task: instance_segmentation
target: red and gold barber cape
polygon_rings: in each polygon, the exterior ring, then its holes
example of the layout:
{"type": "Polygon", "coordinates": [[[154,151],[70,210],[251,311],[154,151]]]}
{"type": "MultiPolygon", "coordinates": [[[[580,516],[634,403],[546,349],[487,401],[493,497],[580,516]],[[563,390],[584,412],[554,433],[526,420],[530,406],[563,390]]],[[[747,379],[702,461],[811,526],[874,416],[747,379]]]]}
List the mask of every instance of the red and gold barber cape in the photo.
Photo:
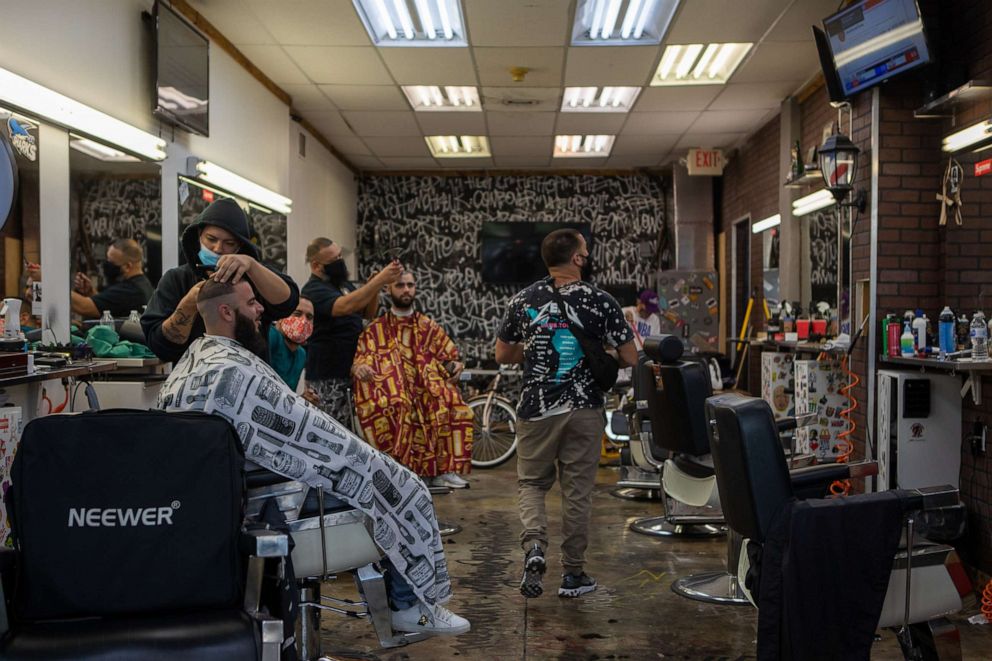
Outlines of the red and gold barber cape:
{"type": "Polygon", "coordinates": [[[360,336],[354,365],[367,365],[375,372],[372,382],[355,381],[355,404],[360,425],[367,439],[379,449],[389,454],[420,476],[432,477],[446,473],[468,473],[470,469],[473,415],[456,386],[446,383],[448,374],[443,365],[458,358],[457,348],[438,324],[419,312],[400,318],[390,312],[370,324],[360,336]]]}

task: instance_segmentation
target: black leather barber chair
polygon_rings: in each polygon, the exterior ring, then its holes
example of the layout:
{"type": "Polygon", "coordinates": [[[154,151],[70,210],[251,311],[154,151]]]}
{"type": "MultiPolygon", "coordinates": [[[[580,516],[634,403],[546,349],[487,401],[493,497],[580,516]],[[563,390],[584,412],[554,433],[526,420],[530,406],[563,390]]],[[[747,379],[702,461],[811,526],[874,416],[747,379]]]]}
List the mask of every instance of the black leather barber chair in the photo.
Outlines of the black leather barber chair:
{"type": "MultiPolygon", "coordinates": [[[[957,538],[963,531],[965,512],[956,488],[943,486],[892,492],[900,499],[898,513],[906,519],[876,629],[894,629],[907,659],[961,659],[958,630],[944,617],[961,609],[961,598],[970,590],[954,548],[937,542],[957,538]]],[[[750,545],[764,546],[775,516],[793,498],[813,503],[828,494],[832,481],[877,474],[877,465],[871,462],[856,464],[827,464],[788,471],[772,410],[765,401],[737,394],[726,394],[709,399],[706,412],[710,423],[714,466],[727,524],[750,545]]],[[[737,569],[738,583],[743,587],[747,576],[756,583],[757,577],[750,565],[751,552],[727,564],[737,569]]],[[[806,571],[816,571],[816,564],[825,560],[817,557],[799,561],[806,571]]],[[[845,524],[846,535],[871,536],[877,529],[857,531],[845,524]]],[[[818,594],[818,613],[837,611],[837,605],[821,602],[818,594]]],[[[862,558],[831,558],[831,564],[858,563],[862,558]]],[[[850,496],[848,502],[866,497],[850,496]]]]}
{"type": "Polygon", "coordinates": [[[25,427],[13,467],[6,505],[13,527],[14,549],[0,549],[3,586],[0,658],[12,660],[119,661],[249,659],[279,661],[283,639],[283,622],[261,613],[259,605],[264,558],[283,558],[288,552],[288,536],[265,530],[247,531],[242,527],[244,500],[244,456],[235,430],[221,418],[194,413],[112,410],[74,415],[54,415],[33,420],[25,427]]]}

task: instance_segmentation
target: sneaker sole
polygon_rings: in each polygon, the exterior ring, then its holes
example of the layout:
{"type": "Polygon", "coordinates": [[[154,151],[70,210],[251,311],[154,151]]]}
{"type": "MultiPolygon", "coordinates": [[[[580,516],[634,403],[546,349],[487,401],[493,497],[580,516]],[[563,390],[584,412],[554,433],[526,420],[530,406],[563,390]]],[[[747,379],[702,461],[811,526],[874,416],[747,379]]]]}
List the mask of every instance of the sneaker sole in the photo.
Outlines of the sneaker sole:
{"type": "Polygon", "coordinates": [[[526,598],[535,598],[543,595],[543,586],[542,581],[546,568],[546,561],[542,558],[532,558],[525,566],[524,576],[521,582],[520,589],[521,594],[526,598]]]}
{"type": "Polygon", "coordinates": [[[458,635],[466,633],[470,631],[471,627],[470,623],[460,627],[444,628],[440,629],[432,628],[423,628],[413,627],[408,631],[403,629],[399,629],[394,626],[393,629],[394,633],[405,634],[414,634],[441,635],[458,635]]]}
{"type": "Polygon", "coordinates": [[[582,586],[578,588],[569,589],[563,588],[559,588],[558,593],[558,597],[571,598],[575,598],[594,591],[597,589],[598,585],[592,585],[590,586],[582,586]]]}

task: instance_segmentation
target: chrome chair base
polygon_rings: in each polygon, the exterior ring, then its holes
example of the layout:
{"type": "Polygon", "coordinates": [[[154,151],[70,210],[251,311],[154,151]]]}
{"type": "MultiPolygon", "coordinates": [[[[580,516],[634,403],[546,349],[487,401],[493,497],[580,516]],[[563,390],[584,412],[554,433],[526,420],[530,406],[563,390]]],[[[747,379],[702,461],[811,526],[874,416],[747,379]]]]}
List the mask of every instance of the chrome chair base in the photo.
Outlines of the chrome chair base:
{"type": "Polygon", "coordinates": [[[463,530],[462,526],[456,523],[445,522],[441,520],[438,520],[438,526],[441,537],[445,537],[457,534],[463,530]]]}
{"type": "Polygon", "coordinates": [[[639,518],[634,521],[629,526],[632,531],[649,536],[662,537],[709,538],[726,535],[727,529],[723,524],[704,521],[695,522],[687,521],[676,523],[669,522],[665,516],[639,518]]]}
{"type": "Polygon", "coordinates": [[[661,496],[660,489],[656,487],[652,488],[634,487],[619,487],[609,491],[610,495],[621,499],[635,501],[657,501],[661,500],[661,496]]]}
{"type": "Polygon", "coordinates": [[[673,582],[671,587],[672,591],[681,596],[706,603],[738,605],[749,605],[750,603],[739,586],[737,577],[725,571],[717,571],[698,574],[682,578],[673,582]]]}

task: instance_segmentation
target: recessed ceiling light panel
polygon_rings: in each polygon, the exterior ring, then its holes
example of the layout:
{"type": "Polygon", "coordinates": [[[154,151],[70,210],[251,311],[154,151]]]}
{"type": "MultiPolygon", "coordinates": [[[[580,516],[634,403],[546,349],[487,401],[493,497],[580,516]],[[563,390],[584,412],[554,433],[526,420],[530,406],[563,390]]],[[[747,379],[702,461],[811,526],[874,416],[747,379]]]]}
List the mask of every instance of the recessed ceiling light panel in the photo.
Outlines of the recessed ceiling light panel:
{"type": "Polygon", "coordinates": [[[553,156],[555,158],[601,158],[609,156],[615,139],[614,135],[556,135],[553,156]]]}
{"type": "Polygon", "coordinates": [[[478,91],[475,87],[463,86],[402,86],[403,91],[412,107],[416,111],[441,111],[482,112],[478,91]]]}
{"type": "Polygon", "coordinates": [[[488,141],[485,136],[426,136],[426,140],[432,154],[436,158],[479,158],[490,157],[491,153],[488,141]]]}
{"type": "Polygon", "coordinates": [[[651,82],[651,86],[682,85],[702,85],[725,84],[736,70],[752,47],[753,43],[716,43],[712,44],[697,44],[667,45],[657,70],[651,82]]]}
{"type": "Polygon", "coordinates": [[[579,0],[576,11],[571,43],[575,46],[608,45],[647,45],[660,44],[679,4],[679,0],[579,0]]]}
{"type": "Polygon", "coordinates": [[[419,46],[442,47],[463,47],[467,45],[461,8],[459,0],[353,0],[354,5],[374,44],[383,47],[414,47],[419,46]]]}
{"type": "Polygon", "coordinates": [[[629,112],[640,91],[640,87],[566,87],[561,108],[561,112],[629,112]]]}

